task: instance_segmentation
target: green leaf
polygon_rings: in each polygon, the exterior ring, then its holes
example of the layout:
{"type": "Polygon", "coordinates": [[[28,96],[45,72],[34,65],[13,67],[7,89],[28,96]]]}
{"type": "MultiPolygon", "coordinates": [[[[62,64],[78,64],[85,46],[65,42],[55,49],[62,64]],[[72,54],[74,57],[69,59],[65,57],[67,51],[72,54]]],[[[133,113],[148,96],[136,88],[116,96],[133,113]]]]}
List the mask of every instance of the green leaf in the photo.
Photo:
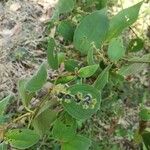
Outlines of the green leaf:
{"type": "Polygon", "coordinates": [[[149,66],[147,65],[149,64],[143,63],[132,63],[134,64],[122,66],[118,72],[118,74],[122,75],[123,76],[135,75],[136,74],[140,72],[149,66]]]}
{"type": "Polygon", "coordinates": [[[140,115],[140,119],[144,121],[150,121],[150,108],[146,107],[145,107],[141,109],[139,115],[140,115]]]}
{"type": "Polygon", "coordinates": [[[32,146],[38,142],[40,137],[39,136],[39,135],[35,133],[35,131],[28,129],[11,129],[13,130],[9,130],[5,135],[6,139],[10,144],[12,147],[20,149],[24,149],[28,148],[32,146]]]}
{"type": "Polygon", "coordinates": [[[97,112],[98,109],[100,108],[101,96],[98,90],[93,87],[94,86],[86,85],[80,85],[76,84],[78,85],[74,85],[69,88],[69,91],[74,95],[80,92],[81,93],[84,95],[88,94],[92,95],[92,98],[97,100],[95,101],[97,101],[94,108],[84,109],[82,105],[77,104],[74,100],[70,100],[72,101],[69,103],[63,102],[63,105],[65,109],[72,117],[78,119],[76,120],[80,120],[84,119],[83,120],[92,117],[90,116],[97,112]]]}
{"type": "Polygon", "coordinates": [[[59,0],[57,5],[56,8],[56,9],[59,13],[59,14],[63,13],[67,13],[72,11],[73,10],[75,5],[75,1],[73,0],[59,0]]]}
{"type": "Polygon", "coordinates": [[[73,41],[73,37],[75,29],[75,28],[74,24],[69,21],[65,21],[67,20],[63,21],[60,21],[62,22],[58,25],[57,30],[58,34],[59,34],[65,39],[63,40],[69,41],[73,41]]]}
{"type": "Polygon", "coordinates": [[[150,149],[150,132],[149,131],[145,131],[142,135],[143,141],[145,145],[145,146],[147,149],[148,150],[150,149]]]}
{"type": "Polygon", "coordinates": [[[75,60],[71,59],[70,59],[66,61],[65,62],[65,68],[67,71],[74,72],[77,67],[78,69],[78,66],[79,62],[75,60]]]}
{"type": "Polygon", "coordinates": [[[129,52],[137,52],[141,50],[142,50],[142,49],[144,46],[144,41],[143,40],[139,38],[134,38],[136,39],[132,39],[129,43],[128,48],[127,48],[129,52]]]}
{"type": "Polygon", "coordinates": [[[10,100],[12,99],[12,95],[11,94],[1,100],[0,101],[0,115],[3,115],[5,113],[7,106],[8,105],[10,100]]]}
{"type": "Polygon", "coordinates": [[[75,137],[76,133],[76,129],[74,125],[75,124],[65,124],[61,121],[60,120],[56,120],[53,127],[52,133],[54,138],[62,142],[67,142],[75,137]]]}
{"type": "Polygon", "coordinates": [[[59,65],[58,64],[58,58],[57,54],[55,54],[54,50],[56,46],[55,42],[53,38],[49,38],[48,43],[47,52],[46,50],[47,54],[47,59],[49,66],[53,69],[58,69],[59,65]]]}
{"type": "Polygon", "coordinates": [[[98,0],[97,3],[96,8],[99,9],[105,8],[107,6],[108,0],[98,0]]]}
{"type": "Polygon", "coordinates": [[[59,77],[56,81],[56,84],[61,84],[59,83],[63,84],[73,81],[76,79],[76,76],[72,75],[67,75],[69,76],[63,76],[59,77]]]}
{"type": "Polygon", "coordinates": [[[34,129],[36,132],[37,133],[42,137],[43,135],[48,133],[49,130],[51,125],[54,121],[56,119],[57,113],[49,109],[51,108],[47,107],[49,105],[46,105],[46,107],[44,106],[40,109],[38,114],[36,115],[32,122],[32,124],[34,128],[34,129]]]}
{"type": "Polygon", "coordinates": [[[27,79],[21,79],[20,81],[19,79],[18,86],[19,95],[24,106],[27,107],[33,97],[34,93],[29,93],[31,92],[26,91],[26,85],[28,81],[27,79]]]}
{"type": "Polygon", "coordinates": [[[137,4],[125,9],[121,11],[110,20],[110,26],[109,31],[107,37],[108,41],[109,40],[113,38],[116,37],[121,34],[123,30],[131,25],[137,20],[140,8],[143,2],[141,2],[137,3],[137,4]]]}
{"type": "Polygon", "coordinates": [[[122,39],[118,38],[115,38],[111,40],[109,44],[108,51],[108,56],[111,61],[117,61],[122,58],[125,54],[125,48],[124,48],[122,39]]]}
{"type": "Polygon", "coordinates": [[[148,54],[146,54],[141,57],[134,57],[127,60],[129,61],[133,62],[131,61],[136,62],[142,62],[140,63],[144,62],[142,63],[146,62],[144,63],[150,63],[150,53],[148,54]]]}
{"type": "Polygon", "coordinates": [[[116,73],[111,73],[110,76],[111,74],[110,79],[110,81],[115,85],[123,83],[124,79],[125,78],[121,75],[116,73]]]}
{"type": "Polygon", "coordinates": [[[87,56],[87,61],[88,65],[94,65],[95,63],[93,55],[94,55],[94,51],[92,47],[91,49],[89,49],[87,56]]]}
{"type": "Polygon", "coordinates": [[[30,92],[35,92],[41,89],[46,82],[47,78],[47,72],[44,62],[40,67],[36,74],[27,82],[26,86],[26,90],[30,92]]]}
{"type": "Polygon", "coordinates": [[[107,34],[109,24],[108,19],[106,14],[106,10],[100,10],[92,13],[83,18],[81,22],[76,29],[74,35],[74,44],[75,48],[81,52],[82,53],[87,54],[89,49],[90,49],[91,45],[93,45],[97,47],[97,48],[101,48],[100,47],[102,43],[105,39],[105,35],[107,34]]]}
{"type": "Polygon", "coordinates": [[[75,139],[73,139],[68,142],[62,143],[62,150],[89,150],[89,149],[91,145],[91,140],[83,136],[79,135],[78,135],[73,138],[75,139]]]}
{"type": "Polygon", "coordinates": [[[106,67],[99,75],[93,85],[94,85],[94,87],[101,91],[102,91],[103,87],[104,88],[108,81],[109,75],[109,71],[112,65],[110,65],[106,67]]]}
{"type": "Polygon", "coordinates": [[[0,142],[0,150],[8,150],[8,145],[6,143],[2,142],[1,144],[0,142]]]}
{"type": "Polygon", "coordinates": [[[58,56],[58,65],[59,65],[65,61],[65,53],[61,52],[59,52],[57,56],[58,56]]]}
{"type": "Polygon", "coordinates": [[[99,66],[98,64],[94,64],[96,65],[92,65],[81,68],[78,72],[79,77],[83,78],[87,78],[93,75],[97,70],[99,66]]]}
{"type": "Polygon", "coordinates": [[[74,9],[75,5],[75,0],[59,0],[55,8],[55,11],[54,12],[51,20],[53,20],[54,21],[59,19],[59,15],[62,14],[68,13],[72,11],[74,9]]]}

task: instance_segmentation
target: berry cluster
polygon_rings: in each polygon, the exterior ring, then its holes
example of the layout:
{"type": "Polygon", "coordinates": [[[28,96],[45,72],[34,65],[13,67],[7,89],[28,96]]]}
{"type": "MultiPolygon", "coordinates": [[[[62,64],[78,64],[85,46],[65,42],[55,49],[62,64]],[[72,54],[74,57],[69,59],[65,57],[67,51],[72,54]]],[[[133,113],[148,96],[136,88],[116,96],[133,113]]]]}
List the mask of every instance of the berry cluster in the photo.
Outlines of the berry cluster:
{"type": "Polygon", "coordinates": [[[65,93],[61,92],[56,95],[58,99],[60,102],[65,101],[63,102],[70,103],[72,99],[73,100],[77,103],[77,104],[82,105],[83,109],[87,109],[89,108],[94,109],[96,103],[96,99],[93,99],[92,96],[93,95],[87,94],[83,96],[83,94],[79,92],[77,94],[73,95],[69,93],[65,93]]]}
{"type": "Polygon", "coordinates": [[[52,92],[51,90],[51,95],[52,93],[53,97],[57,98],[57,99],[60,103],[64,102],[69,103],[73,100],[75,102],[77,103],[75,104],[82,105],[83,109],[89,109],[87,108],[94,109],[96,103],[97,103],[96,99],[93,98],[91,94],[83,94],[79,92],[77,94],[73,95],[70,93],[64,85],[60,84],[54,86],[52,92]]]}

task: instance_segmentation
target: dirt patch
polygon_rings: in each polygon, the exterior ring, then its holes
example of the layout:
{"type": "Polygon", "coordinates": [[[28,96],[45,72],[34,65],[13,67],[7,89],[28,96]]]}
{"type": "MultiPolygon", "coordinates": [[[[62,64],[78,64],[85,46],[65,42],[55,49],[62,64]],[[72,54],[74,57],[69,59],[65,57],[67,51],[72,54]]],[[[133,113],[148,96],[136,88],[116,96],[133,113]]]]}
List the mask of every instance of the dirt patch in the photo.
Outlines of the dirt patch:
{"type": "Polygon", "coordinates": [[[16,92],[16,83],[20,77],[28,75],[32,73],[38,65],[38,62],[42,61],[40,56],[44,53],[42,49],[37,48],[37,46],[42,39],[44,35],[43,33],[45,29],[44,23],[51,18],[52,10],[57,1],[55,0],[21,0],[23,1],[17,0],[10,0],[8,1],[0,2],[0,99],[6,95],[11,91],[16,92]]]}

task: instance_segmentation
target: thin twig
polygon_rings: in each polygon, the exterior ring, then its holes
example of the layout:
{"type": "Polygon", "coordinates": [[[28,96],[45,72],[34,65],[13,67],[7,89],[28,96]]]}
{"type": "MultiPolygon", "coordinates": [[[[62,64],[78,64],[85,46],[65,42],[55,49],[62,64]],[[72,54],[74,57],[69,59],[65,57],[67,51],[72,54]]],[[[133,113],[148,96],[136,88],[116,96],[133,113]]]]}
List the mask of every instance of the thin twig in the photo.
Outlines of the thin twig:
{"type": "Polygon", "coordinates": [[[28,117],[33,114],[31,112],[27,112],[29,113],[26,113],[16,118],[11,122],[7,125],[7,128],[13,124],[19,121],[24,118],[28,117]]]}

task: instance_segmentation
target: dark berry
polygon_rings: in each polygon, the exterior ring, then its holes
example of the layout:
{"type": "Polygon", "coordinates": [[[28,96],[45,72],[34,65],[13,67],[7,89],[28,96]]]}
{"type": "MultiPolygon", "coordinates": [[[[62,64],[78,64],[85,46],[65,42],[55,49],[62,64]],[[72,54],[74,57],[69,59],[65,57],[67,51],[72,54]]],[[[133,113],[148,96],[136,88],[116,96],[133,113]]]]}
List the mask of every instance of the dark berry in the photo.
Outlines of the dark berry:
{"type": "Polygon", "coordinates": [[[85,95],[84,100],[86,102],[90,102],[92,98],[91,95],[87,95],[89,94],[85,95]]]}
{"type": "Polygon", "coordinates": [[[65,99],[71,99],[73,97],[71,95],[67,94],[65,95],[65,99]]]}
{"type": "Polygon", "coordinates": [[[57,96],[57,97],[61,99],[62,98],[66,95],[65,94],[60,92],[57,96]]]}

